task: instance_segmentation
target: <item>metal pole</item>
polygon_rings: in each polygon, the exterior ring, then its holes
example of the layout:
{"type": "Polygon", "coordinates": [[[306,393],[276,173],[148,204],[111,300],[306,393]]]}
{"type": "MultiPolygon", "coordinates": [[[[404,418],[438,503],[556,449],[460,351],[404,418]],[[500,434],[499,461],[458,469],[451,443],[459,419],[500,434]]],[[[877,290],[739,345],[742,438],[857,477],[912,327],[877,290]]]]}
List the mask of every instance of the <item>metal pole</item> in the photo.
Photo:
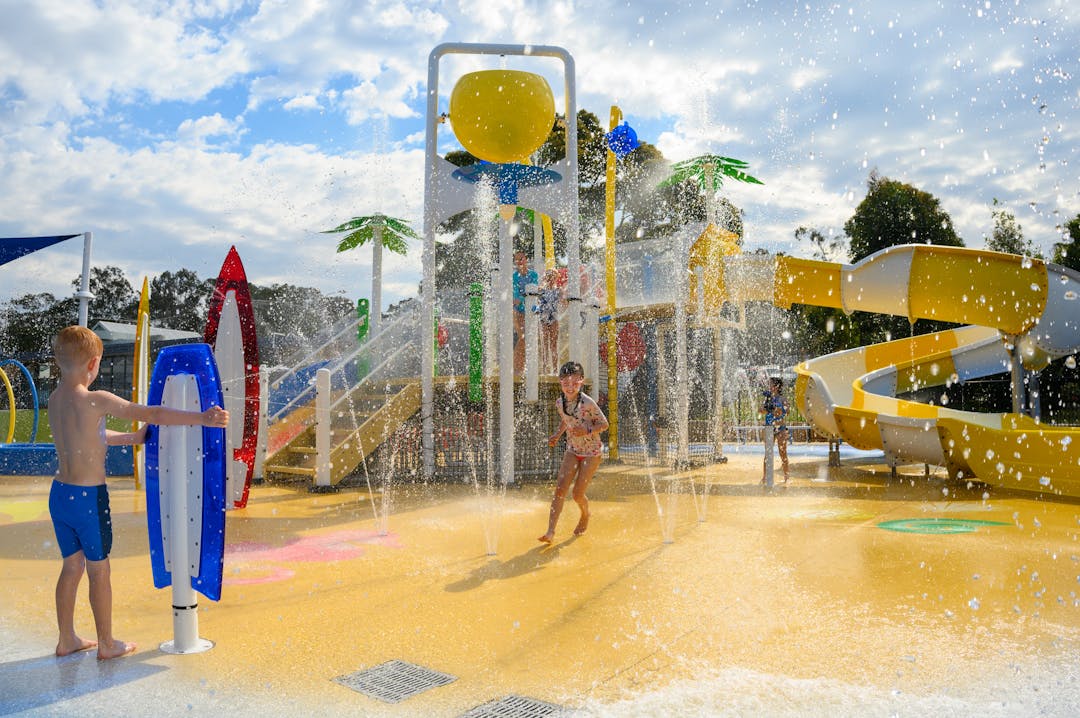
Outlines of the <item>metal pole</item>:
{"type": "Polygon", "coordinates": [[[675,297],[676,353],[677,418],[678,426],[678,446],[677,461],[679,466],[686,467],[689,462],[689,441],[688,436],[689,396],[687,356],[687,334],[688,270],[688,241],[685,235],[680,237],[680,252],[679,259],[675,266],[677,273],[677,289],[675,297]]]}
{"type": "MultiPolygon", "coordinates": [[[[168,567],[170,572],[173,616],[173,640],[160,644],[162,652],[174,654],[200,653],[212,647],[213,643],[198,637],[198,602],[196,593],[191,584],[192,562],[189,529],[195,508],[202,510],[195,497],[202,495],[202,475],[192,476],[192,462],[197,461],[202,451],[201,440],[196,447],[195,456],[189,456],[186,435],[192,431],[202,433],[202,427],[168,426],[160,429],[168,438],[165,455],[159,458],[161,469],[165,475],[163,488],[167,491],[163,504],[168,507],[168,517],[163,519],[168,524],[167,543],[168,567]]],[[[195,377],[190,374],[177,374],[167,378],[162,397],[162,405],[185,410],[198,410],[199,396],[195,377]]],[[[194,559],[197,576],[199,555],[196,549],[194,559]]]]}
{"type": "Polygon", "coordinates": [[[524,356],[524,379],[526,400],[530,402],[538,401],[539,357],[538,346],[539,320],[535,310],[539,292],[536,284],[527,284],[525,290],[524,335],[521,340],[526,342],[524,356]]]}
{"type": "Polygon", "coordinates": [[[261,365],[259,371],[259,379],[260,391],[259,396],[258,435],[252,481],[259,484],[263,481],[265,472],[265,463],[268,441],[268,409],[269,387],[269,374],[265,365],[261,365]]]}
{"type": "Polygon", "coordinates": [[[1013,347],[1011,355],[1012,412],[1019,414],[1026,414],[1027,398],[1025,379],[1025,371],[1022,364],[1021,352],[1018,341],[1018,337],[1010,337],[1013,347]]]}
{"type": "Polygon", "coordinates": [[[499,388],[499,433],[500,479],[503,484],[514,483],[514,366],[513,287],[514,278],[513,257],[513,241],[510,231],[510,220],[500,220],[499,253],[499,270],[497,304],[500,320],[498,324],[499,388]]]}
{"type": "Polygon", "coordinates": [[[75,296],[79,299],[78,320],[78,324],[84,327],[88,326],[88,307],[89,303],[94,297],[90,290],[91,249],[92,247],[92,232],[88,231],[84,233],[84,239],[82,263],[82,273],[80,285],[80,289],[75,296]]]}
{"type": "Polygon", "coordinates": [[[423,472],[425,480],[431,480],[434,475],[434,424],[433,420],[434,370],[434,351],[428,339],[435,330],[434,310],[435,306],[435,239],[436,215],[435,194],[437,149],[439,60],[444,46],[438,46],[430,53],[428,63],[428,93],[426,107],[426,124],[423,227],[424,239],[422,258],[422,324],[420,329],[421,343],[421,413],[423,472]]]}
{"type": "Polygon", "coordinates": [[[331,389],[331,371],[326,368],[320,368],[316,373],[315,442],[316,449],[315,486],[328,489],[331,485],[331,463],[330,459],[331,445],[331,413],[330,406],[332,402],[331,389]]]}
{"type": "Polygon", "coordinates": [[[381,319],[382,305],[381,294],[382,272],[383,240],[383,234],[384,228],[382,224],[376,224],[373,235],[372,280],[372,290],[369,322],[372,333],[377,332],[381,319]]]}
{"type": "MultiPolygon", "coordinates": [[[[572,247],[569,271],[580,296],[579,259],[579,237],[580,227],[577,186],[578,170],[577,147],[575,63],[568,51],[560,47],[540,45],[445,43],[434,48],[429,55],[426,116],[423,279],[423,307],[421,385],[421,416],[423,435],[424,475],[427,480],[434,476],[434,428],[433,411],[434,379],[434,350],[426,339],[434,334],[435,280],[436,173],[437,147],[439,60],[446,54],[514,55],[557,58],[563,61],[566,102],[567,132],[566,138],[568,173],[566,179],[570,187],[564,219],[572,247]]],[[[511,282],[511,270],[507,270],[503,282],[511,282]]],[[[512,362],[508,365],[512,376],[512,362]]],[[[572,341],[571,350],[576,350],[572,341]]]]}
{"type": "Polygon", "coordinates": [[[764,463],[765,483],[768,488],[773,488],[774,482],[774,426],[768,423],[764,428],[764,444],[765,454],[764,463]]]}

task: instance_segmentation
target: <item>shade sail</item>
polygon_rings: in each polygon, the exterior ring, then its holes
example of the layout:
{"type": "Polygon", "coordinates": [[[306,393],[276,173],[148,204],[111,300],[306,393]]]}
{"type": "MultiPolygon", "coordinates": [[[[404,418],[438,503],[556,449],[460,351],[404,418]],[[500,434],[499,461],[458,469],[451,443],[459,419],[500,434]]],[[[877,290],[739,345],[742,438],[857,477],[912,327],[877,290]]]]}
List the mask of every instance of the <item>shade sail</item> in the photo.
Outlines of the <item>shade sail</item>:
{"type": "Polygon", "coordinates": [[[0,238],[0,266],[25,255],[77,236],[78,234],[52,236],[0,238]]]}

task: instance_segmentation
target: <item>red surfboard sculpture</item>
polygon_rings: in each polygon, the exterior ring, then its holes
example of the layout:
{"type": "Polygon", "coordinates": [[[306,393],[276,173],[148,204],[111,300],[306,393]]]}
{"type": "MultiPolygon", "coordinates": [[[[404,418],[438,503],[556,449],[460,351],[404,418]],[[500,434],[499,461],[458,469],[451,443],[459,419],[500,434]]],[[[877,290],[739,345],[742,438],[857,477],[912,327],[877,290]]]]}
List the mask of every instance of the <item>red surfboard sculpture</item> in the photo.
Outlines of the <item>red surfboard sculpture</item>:
{"type": "Polygon", "coordinates": [[[226,508],[242,508],[246,506],[254,467],[259,428],[258,421],[260,385],[259,378],[259,358],[254,314],[245,271],[236,247],[232,245],[223,264],[210,302],[204,340],[213,348],[222,384],[224,408],[230,412],[230,423],[226,431],[226,452],[227,461],[226,508]]]}

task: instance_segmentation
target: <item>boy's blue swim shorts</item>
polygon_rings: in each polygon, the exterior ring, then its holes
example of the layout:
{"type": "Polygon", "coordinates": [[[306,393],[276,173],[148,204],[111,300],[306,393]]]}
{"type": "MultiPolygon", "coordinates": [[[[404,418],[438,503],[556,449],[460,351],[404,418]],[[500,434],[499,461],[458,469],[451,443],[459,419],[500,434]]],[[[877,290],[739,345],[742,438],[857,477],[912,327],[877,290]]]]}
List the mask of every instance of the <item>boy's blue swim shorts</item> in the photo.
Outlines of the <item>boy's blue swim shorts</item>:
{"type": "Polygon", "coordinates": [[[54,480],[50,492],[49,507],[59,548],[65,558],[82,549],[87,560],[100,561],[108,557],[112,544],[112,530],[108,491],[106,485],[84,486],[73,485],[54,480]]]}

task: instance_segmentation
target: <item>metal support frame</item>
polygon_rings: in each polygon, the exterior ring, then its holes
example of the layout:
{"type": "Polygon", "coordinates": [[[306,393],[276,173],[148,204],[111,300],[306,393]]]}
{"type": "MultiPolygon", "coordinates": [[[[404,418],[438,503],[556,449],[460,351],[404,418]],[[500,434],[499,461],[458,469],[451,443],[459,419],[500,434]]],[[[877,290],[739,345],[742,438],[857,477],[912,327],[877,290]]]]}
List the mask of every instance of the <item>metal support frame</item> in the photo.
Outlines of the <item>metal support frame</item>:
{"type": "MultiPolygon", "coordinates": [[[[434,48],[429,55],[425,151],[423,281],[423,317],[422,336],[433,336],[435,329],[435,229],[439,221],[473,205],[474,190],[449,178],[454,167],[438,156],[437,133],[440,120],[438,109],[440,59],[449,54],[548,57],[560,59],[564,66],[566,133],[566,157],[557,167],[564,180],[557,188],[523,188],[519,193],[519,205],[559,217],[568,230],[568,301],[571,310],[577,309],[581,298],[579,218],[577,184],[578,173],[577,148],[575,63],[568,51],[557,46],[459,43],[444,43],[434,48]]],[[[422,342],[421,385],[421,415],[424,477],[429,480],[434,474],[434,349],[429,342],[422,342]]],[[[504,482],[512,481],[513,467],[512,425],[514,404],[501,398],[500,413],[508,415],[511,428],[510,442],[500,439],[500,446],[510,459],[503,461],[504,482]]],[[[571,357],[578,356],[582,350],[581,332],[572,326],[570,337],[571,357]]],[[[512,380],[503,379],[501,383],[509,385],[512,399],[512,380]]],[[[503,332],[512,332],[512,322],[507,322],[503,332]]],[[[507,303],[499,310],[512,311],[511,304],[507,303]]],[[[504,427],[508,421],[501,417],[499,426],[504,427]]],[[[510,375],[512,379],[512,362],[508,363],[510,375]]]]}

